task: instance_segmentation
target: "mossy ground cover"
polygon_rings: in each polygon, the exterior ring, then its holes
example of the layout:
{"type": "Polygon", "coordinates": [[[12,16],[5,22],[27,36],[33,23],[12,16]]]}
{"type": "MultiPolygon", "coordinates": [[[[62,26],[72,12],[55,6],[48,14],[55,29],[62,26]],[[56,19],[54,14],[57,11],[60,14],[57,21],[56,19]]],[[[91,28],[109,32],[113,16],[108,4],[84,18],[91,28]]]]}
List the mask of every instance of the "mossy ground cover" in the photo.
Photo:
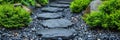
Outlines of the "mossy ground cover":
{"type": "Polygon", "coordinates": [[[34,6],[38,3],[42,5],[44,5],[48,4],[48,0],[0,0],[0,3],[10,3],[14,4],[17,3],[21,3],[23,5],[30,6],[34,6]]]}
{"type": "Polygon", "coordinates": [[[19,3],[23,5],[28,7],[31,6],[35,6],[37,2],[38,3],[42,5],[44,5],[48,4],[48,0],[0,0],[0,27],[11,28],[18,28],[23,27],[29,25],[29,24],[32,20],[33,19],[29,16],[31,16],[30,13],[31,12],[29,12],[20,6],[16,6],[13,4],[19,3]]]}
{"type": "Polygon", "coordinates": [[[12,28],[19,28],[25,26],[27,26],[31,21],[30,13],[23,9],[24,8],[19,7],[15,7],[11,4],[3,4],[1,5],[0,6],[0,23],[1,27],[12,28]]]}
{"type": "Polygon", "coordinates": [[[94,11],[89,14],[85,14],[85,17],[83,17],[84,21],[91,27],[95,28],[96,27],[101,27],[105,29],[115,30],[117,30],[115,29],[120,30],[120,7],[119,3],[120,5],[120,0],[110,0],[108,1],[104,1],[99,7],[99,12],[94,11]]]}
{"type": "Polygon", "coordinates": [[[92,0],[75,0],[71,3],[70,8],[73,13],[78,13],[84,10],[85,10],[85,9],[89,4],[91,1],[92,0]]]}

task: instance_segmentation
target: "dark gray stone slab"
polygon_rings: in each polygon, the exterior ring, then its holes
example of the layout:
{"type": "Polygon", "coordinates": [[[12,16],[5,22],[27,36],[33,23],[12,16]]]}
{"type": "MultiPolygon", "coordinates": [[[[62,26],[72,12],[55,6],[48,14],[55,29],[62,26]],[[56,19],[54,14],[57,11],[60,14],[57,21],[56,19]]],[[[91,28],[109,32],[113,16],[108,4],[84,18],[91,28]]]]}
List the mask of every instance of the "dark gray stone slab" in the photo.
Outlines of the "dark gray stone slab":
{"type": "Polygon", "coordinates": [[[39,14],[38,17],[40,19],[52,19],[61,18],[63,16],[62,13],[41,13],[43,14],[39,14]]]}
{"type": "Polygon", "coordinates": [[[63,8],[68,8],[69,6],[69,4],[57,4],[53,3],[49,5],[52,7],[56,7],[63,8]]]}
{"type": "Polygon", "coordinates": [[[45,7],[41,9],[41,11],[46,12],[60,12],[64,10],[61,8],[49,7],[45,7]]]}
{"type": "Polygon", "coordinates": [[[39,30],[37,33],[37,35],[43,37],[41,38],[45,38],[58,39],[56,38],[68,39],[73,38],[76,34],[75,35],[75,30],[71,29],[42,29],[44,30],[39,30]]]}
{"type": "Polygon", "coordinates": [[[51,19],[49,20],[45,20],[42,22],[41,23],[44,27],[53,28],[66,28],[72,25],[73,24],[70,20],[64,19],[51,19]]]}
{"type": "Polygon", "coordinates": [[[63,1],[59,1],[56,3],[61,4],[70,4],[72,2],[63,1]]]}
{"type": "Polygon", "coordinates": [[[49,3],[56,1],[57,0],[49,0],[49,3]]]}

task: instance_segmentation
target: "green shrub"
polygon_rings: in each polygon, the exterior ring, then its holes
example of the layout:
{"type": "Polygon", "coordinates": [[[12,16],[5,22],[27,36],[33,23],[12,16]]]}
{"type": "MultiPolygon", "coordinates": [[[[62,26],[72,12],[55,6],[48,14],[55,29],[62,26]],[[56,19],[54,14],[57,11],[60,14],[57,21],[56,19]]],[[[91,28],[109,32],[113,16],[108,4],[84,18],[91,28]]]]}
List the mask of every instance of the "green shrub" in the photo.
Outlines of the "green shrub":
{"type": "Polygon", "coordinates": [[[15,7],[11,4],[3,4],[1,5],[0,6],[0,25],[7,28],[17,28],[25,26],[27,26],[31,20],[30,15],[30,13],[29,13],[25,10],[20,7],[15,7]]]}
{"type": "Polygon", "coordinates": [[[99,12],[97,12],[93,11],[92,13],[84,15],[86,16],[84,17],[83,18],[88,25],[92,27],[101,26],[101,23],[105,20],[103,20],[105,15],[103,13],[99,12]]]}
{"type": "Polygon", "coordinates": [[[107,16],[105,20],[104,21],[103,25],[101,25],[105,28],[112,29],[116,29],[120,30],[119,27],[120,29],[120,10],[116,10],[116,12],[112,12],[111,14],[107,14],[107,16]]]}
{"type": "Polygon", "coordinates": [[[120,10],[114,13],[111,13],[114,15],[111,15],[111,17],[113,21],[112,22],[116,25],[118,30],[120,30],[120,10]]]}
{"type": "Polygon", "coordinates": [[[12,3],[12,4],[16,3],[20,3],[24,5],[30,6],[32,6],[30,5],[35,6],[36,1],[34,0],[1,0],[0,3],[4,3],[4,2],[8,3],[12,3]]]}
{"type": "Polygon", "coordinates": [[[91,27],[101,27],[107,29],[119,29],[120,31],[120,10],[115,12],[114,12],[110,14],[103,13],[99,12],[93,12],[89,14],[88,13],[85,18],[84,16],[83,18],[86,23],[87,24],[91,27]]]}
{"type": "Polygon", "coordinates": [[[21,0],[2,0],[6,2],[16,3],[21,2],[21,0]]]}
{"type": "Polygon", "coordinates": [[[89,14],[85,14],[85,17],[82,18],[85,20],[86,24],[87,24],[92,27],[101,27],[107,29],[116,30],[114,29],[120,30],[120,0],[114,0],[116,1],[112,0],[108,0],[110,1],[104,1],[102,5],[101,4],[99,10],[101,11],[97,12],[92,12],[89,14]]]}
{"type": "Polygon", "coordinates": [[[48,0],[36,0],[39,4],[43,5],[47,5],[48,4],[48,0]]]}
{"type": "Polygon", "coordinates": [[[101,0],[104,1],[110,1],[108,0],[101,0]]]}
{"type": "Polygon", "coordinates": [[[112,12],[115,12],[115,10],[120,10],[120,0],[109,0],[111,1],[106,1],[101,4],[99,8],[100,11],[105,13],[109,13],[108,14],[112,12]]]}
{"type": "Polygon", "coordinates": [[[22,1],[20,0],[0,0],[0,3],[6,2],[7,3],[17,3],[22,1]]]}
{"type": "Polygon", "coordinates": [[[37,2],[42,5],[44,5],[48,4],[48,0],[0,0],[0,4],[5,3],[12,3],[12,4],[16,3],[20,3],[27,6],[35,6],[35,5],[37,2]]]}
{"type": "Polygon", "coordinates": [[[91,1],[92,0],[75,0],[71,3],[70,7],[71,11],[77,13],[81,12],[83,10],[88,6],[91,1]]]}
{"type": "Polygon", "coordinates": [[[30,5],[35,6],[36,2],[35,0],[21,0],[21,2],[23,5],[32,6],[30,5]]]}

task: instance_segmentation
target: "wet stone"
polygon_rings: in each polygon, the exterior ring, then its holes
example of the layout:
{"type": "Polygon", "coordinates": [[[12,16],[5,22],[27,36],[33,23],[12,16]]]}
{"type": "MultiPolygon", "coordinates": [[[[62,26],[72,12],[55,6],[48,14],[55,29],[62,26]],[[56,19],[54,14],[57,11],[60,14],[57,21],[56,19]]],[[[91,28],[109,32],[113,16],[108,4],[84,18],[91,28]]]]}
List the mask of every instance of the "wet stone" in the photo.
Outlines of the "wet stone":
{"type": "Polygon", "coordinates": [[[40,23],[45,27],[50,28],[66,28],[72,26],[73,23],[69,20],[65,19],[51,19],[49,20],[45,20],[40,23]]]}
{"type": "Polygon", "coordinates": [[[49,7],[45,7],[41,9],[41,11],[46,12],[60,12],[64,10],[61,8],[49,7]]]}
{"type": "Polygon", "coordinates": [[[70,6],[67,4],[56,4],[54,3],[49,5],[52,7],[56,7],[63,8],[68,8],[70,6]]]}
{"type": "Polygon", "coordinates": [[[71,29],[42,29],[44,30],[39,30],[37,33],[37,35],[43,37],[41,38],[50,39],[61,39],[59,38],[64,39],[70,39],[76,36],[73,34],[75,34],[75,30],[71,29]]]}
{"type": "Polygon", "coordinates": [[[39,14],[38,17],[40,19],[52,19],[61,18],[63,15],[60,13],[41,13],[43,14],[39,14]]]}
{"type": "Polygon", "coordinates": [[[4,32],[0,31],[0,35],[1,34],[4,32]]]}
{"type": "Polygon", "coordinates": [[[64,1],[59,1],[56,3],[61,4],[70,4],[70,2],[64,1]]]}
{"type": "Polygon", "coordinates": [[[100,11],[98,9],[99,5],[103,2],[100,0],[95,0],[91,2],[90,5],[90,11],[100,11]]]}
{"type": "Polygon", "coordinates": [[[2,36],[1,38],[1,33],[0,35],[0,40],[1,40],[2,36]]]}

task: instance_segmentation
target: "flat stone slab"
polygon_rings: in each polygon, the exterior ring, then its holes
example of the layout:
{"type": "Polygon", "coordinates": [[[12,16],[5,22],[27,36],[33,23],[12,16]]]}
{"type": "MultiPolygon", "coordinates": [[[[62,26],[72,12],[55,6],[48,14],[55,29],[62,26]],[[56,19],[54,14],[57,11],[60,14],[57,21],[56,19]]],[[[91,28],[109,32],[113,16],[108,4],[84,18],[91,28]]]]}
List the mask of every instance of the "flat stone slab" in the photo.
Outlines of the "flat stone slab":
{"type": "Polygon", "coordinates": [[[45,38],[58,39],[56,38],[68,39],[73,38],[76,34],[75,35],[75,30],[71,29],[42,29],[44,30],[39,30],[37,33],[37,35],[43,37],[41,38],[45,38]]]}
{"type": "Polygon", "coordinates": [[[59,1],[56,3],[63,4],[70,4],[72,2],[63,1],[59,1]]]}
{"type": "Polygon", "coordinates": [[[52,19],[61,18],[63,16],[62,13],[43,13],[38,15],[37,15],[39,19],[52,19]]]}
{"type": "Polygon", "coordinates": [[[51,19],[49,20],[45,20],[40,23],[45,27],[50,28],[66,28],[72,25],[73,24],[70,20],[64,19],[51,19]]]}
{"type": "Polygon", "coordinates": [[[49,7],[45,7],[41,9],[41,11],[46,12],[56,12],[63,11],[63,9],[61,8],[49,7]]]}
{"type": "Polygon", "coordinates": [[[68,8],[69,6],[69,4],[57,4],[53,3],[49,5],[52,7],[56,7],[61,8],[68,8]]]}

